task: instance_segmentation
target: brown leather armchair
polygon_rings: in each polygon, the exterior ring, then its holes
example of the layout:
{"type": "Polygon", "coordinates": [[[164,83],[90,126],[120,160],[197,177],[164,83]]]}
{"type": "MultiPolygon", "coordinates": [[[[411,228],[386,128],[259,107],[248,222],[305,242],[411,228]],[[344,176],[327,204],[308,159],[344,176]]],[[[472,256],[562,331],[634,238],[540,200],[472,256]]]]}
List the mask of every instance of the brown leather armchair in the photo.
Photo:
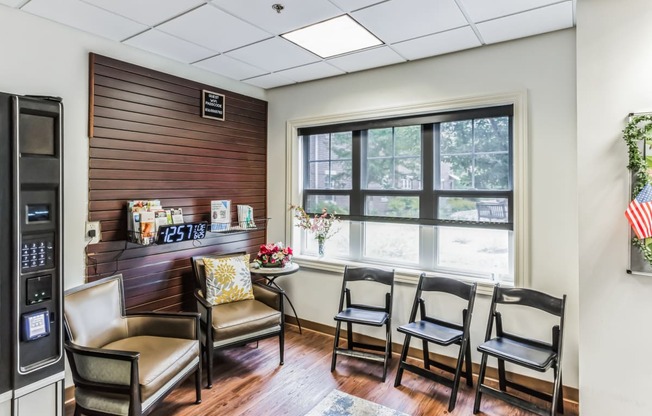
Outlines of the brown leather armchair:
{"type": "Polygon", "coordinates": [[[199,336],[199,320],[196,313],[142,313],[126,316],[125,312],[122,276],[117,275],[76,287],[65,292],[64,301],[64,324],[66,331],[65,347],[75,385],[76,415],[146,415],[171,391],[191,374],[195,373],[196,403],[201,403],[201,366],[199,336]]]}
{"type": "Polygon", "coordinates": [[[194,293],[197,305],[197,309],[201,316],[202,346],[206,354],[207,380],[208,389],[212,387],[212,377],[213,355],[216,350],[241,345],[268,338],[279,336],[280,366],[284,360],[284,315],[283,292],[275,288],[256,282],[252,283],[254,299],[216,305],[209,303],[204,296],[206,292],[206,276],[203,258],[209,257],[214,258],[242,255],[244,253],[234,253],[225,255],[216,254],[212,255],[195,256],[191,259],[196,280],[197,288],[194,293]]]}

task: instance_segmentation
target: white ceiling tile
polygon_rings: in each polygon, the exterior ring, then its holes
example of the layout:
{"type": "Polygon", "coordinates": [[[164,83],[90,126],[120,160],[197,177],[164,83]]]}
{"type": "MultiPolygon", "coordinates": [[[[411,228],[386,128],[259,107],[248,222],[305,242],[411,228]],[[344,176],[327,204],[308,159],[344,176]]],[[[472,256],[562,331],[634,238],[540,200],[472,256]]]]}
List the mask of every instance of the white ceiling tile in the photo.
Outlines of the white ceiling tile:
{"type": "Polygon", "coordinates": [[[133,20],[151,26],[153,26],[169,19],[179,14],[205,3],[205,0],[100,0],[82,0],[84,1],[133,20]]]}
{"type": "Polygon", "coordinates": [[[265,0],[249,0],[245,1],[223,0],[213,0],[212,3],[234,15],[276,35],[280,34],[331,18],[343,14],[340,10],[327,0],[284,0],[280,2],[284,7],[281,13],[277,13],[272,7],[273,1],[265,0]]]}
{"type": "Polygon", "coordinates": [[[467,12],[469,16],[475,23],[525,11],[559,2],[559,0],[493,0],[489,1],[485,0],[459,0],[467,12]]]}
{"type": "Polygon", "coordinates": [[[573,23],[572,2],[568,1],[566,2],[514,15],[477,24],[476,26],[480,33],[484,41],[488,44],[510,40],[572,27],[573,23]]]}
{"type": "Polygon", "coordinates": [[[296,82],[277,73],[273,73],[271,74],[265,75],[258,77],[245,80],[243,82],[262,88],[267,89],[295,83],[296,82]]]}
{"type": "Polygon", "coordinates": [[[194,66],[238,80],[259,76],[269,72],[231,58],[225,55],[220,55],[195,63],[194,66]]]}
{"type": "Polygon", "coordinates": [[[146,26],[116,15],[93,6],[76,0],[32,0],[24,6],[21,10],[94,34],[115,40],[121,40],[147,29],[146,26]]]}
{"type": "Polygon", "coordinates": [[[203,46],[215,51],[223,52],[265,39],[270,37],[270,34],[210,5],[205,5],[177,18],[158,26],[157,29],[203,46]]]}
{"type": "Polygon", "coordinates": [[[16,7],[23,3],[25,1],[23,0],[0,0],[0,4],[3,4],[12,7],[16,7]]]}
{"type": "Polygon", "coordinates": [[[317,56],[281,38],[273,38],[229,52],[226,55],[260,68],[273,72],[284,69],[290,68],[315,62],[320,60],[317,56]]]}
{"type": "Polygon", "coordinates": [[[349,12],[356,10],[375,4],[379,3],[386,0],[329,0],[334,4],[344,11],[349,12]]]}
{"type": "Polygon", "coordinates": [[[278,72],[278,74],[294,80],[298,82],[302,82],[344,74],[344,71],[341,70],[323,62],[318,62],[311,64],[293,68],[278,72]]]}
{"type": "Polygon", "coordinates": [[[207,49],[159,31],[154,28],[148,31],[131,38],[123,43],[179,61],[189,63],[214,55],[214,52],[207,49]]]}
{"type": "Polygon", "coordinates": [[[467,21],[454,0],[392,0],[351,13],[354,18],[378,37],[389,44],[467,25],[467,21]]]}
{"type": "Polygon", "coordinates": [[[455,29],[391,45],[396,51],[407,59],[414,60],[432,56],[439,55],[480,46],[482,45],[478,38],[470,26],[455,29]]]}
{"type": "Polygon", "coordinates": [[[404,62],[405,60],[390,48],[385,46],[386,47],[375,48],[330,59],[327,62],[347,72],[353,72],[378,67],[404,62]]]}

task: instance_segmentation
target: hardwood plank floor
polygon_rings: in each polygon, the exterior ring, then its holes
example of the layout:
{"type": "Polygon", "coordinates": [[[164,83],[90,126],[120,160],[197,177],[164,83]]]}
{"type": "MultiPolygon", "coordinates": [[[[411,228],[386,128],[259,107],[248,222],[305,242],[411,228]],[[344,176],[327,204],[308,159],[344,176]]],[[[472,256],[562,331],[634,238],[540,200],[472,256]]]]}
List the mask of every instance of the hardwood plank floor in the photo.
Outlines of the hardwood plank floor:
{"type": "MultiPolygon", "coordinates": [[[[398,389],[393,387],[399,357],[394,353],[386,382],[381,382],[382,364],[353,358],[340,356],[335,373],[330,373],[330,366],[333,337],[306,329],[301,336],[296,326],[288,325],[286,332],[285,365],[278,366],[278,338],[261,341],[258,348],[253,344],[216,353],[213,375],[213,388],[202,390],[203,403],[195,406],[194,378],[190,378],[182,386],[171,393],[151,415],[156,416],[176,415],[181,416],[303,416],[334,389],[416,416],[427,415],[448,415],[447,406],[450,389],[444,386],[405,371],[402,384],[398,389]]],[[[525,416],[529,413],[484,395],[479,415],[494,416],[525,416]]],[[[472,415],[474,391],[462,381],[458,395],[456,409],[449,415],[472,415]]],[[[578,404],[566,403],[564,416],[578,416],[578,404]]],[[[67,404],[66,415],[73,415],[73,404],[67,404]]],[[[415,365],[421,365],[421,361],[414,360],[415,365]]]]}

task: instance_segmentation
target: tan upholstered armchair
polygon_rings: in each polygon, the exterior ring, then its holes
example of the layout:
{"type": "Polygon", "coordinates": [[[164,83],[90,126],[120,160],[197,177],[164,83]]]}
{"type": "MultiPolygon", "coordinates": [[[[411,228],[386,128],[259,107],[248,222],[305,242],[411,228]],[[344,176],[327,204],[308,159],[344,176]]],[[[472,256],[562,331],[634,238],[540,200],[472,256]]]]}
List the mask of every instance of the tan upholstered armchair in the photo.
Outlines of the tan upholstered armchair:
{"type": "Polygon", "coordinates": [[[122,278],[120,274],[76,287],[65,292],[64,301],[64,323],[66,330],[66,340],[65,347],[75,385],[76,415],[146,415],[173,389],[190,375],[195,373],[196,403],[201,403],[201,366],[199,336],[199,320],[196,313],[142,313],[126,316],[125,311],[122,278]]]}
{"type": "Polygon", "coordinates": [[[197,309],[201,316],[202,346],[206,354],[208,387],[212,388],[212,377],[213,355],[216,350],[245,344],[267,338],[279,336],[280,366],[284,360],[284,324],[283,291],[258,283],[252,283],[254,299],[215,305],[208,302],[204,296],[206,292],[206,272],[203,259],[207,257],[215,258],[242,255],[242,252],[237,254],[196,256],[191,259],[196,280],[197,288],[194,293],[197,305],[197,309]]]}

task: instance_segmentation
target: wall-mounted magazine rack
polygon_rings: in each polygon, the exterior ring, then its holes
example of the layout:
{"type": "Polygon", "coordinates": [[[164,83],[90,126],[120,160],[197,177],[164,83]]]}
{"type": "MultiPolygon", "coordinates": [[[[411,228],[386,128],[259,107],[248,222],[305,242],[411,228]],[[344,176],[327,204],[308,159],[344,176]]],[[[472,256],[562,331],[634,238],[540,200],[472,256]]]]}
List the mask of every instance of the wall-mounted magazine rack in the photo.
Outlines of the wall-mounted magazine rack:
{"type": "MultiPolygon", "coordinates": [[[[220,227],[211,227],[210,233],[221,234],[225,234],[245,232],[264,230],[266,229],[267,218],[257,218],[250,222],[243,222],[231,224],[217,224],[220,227]]],[[[216,224],[211,224],[212,226],[216,224]]]]}

